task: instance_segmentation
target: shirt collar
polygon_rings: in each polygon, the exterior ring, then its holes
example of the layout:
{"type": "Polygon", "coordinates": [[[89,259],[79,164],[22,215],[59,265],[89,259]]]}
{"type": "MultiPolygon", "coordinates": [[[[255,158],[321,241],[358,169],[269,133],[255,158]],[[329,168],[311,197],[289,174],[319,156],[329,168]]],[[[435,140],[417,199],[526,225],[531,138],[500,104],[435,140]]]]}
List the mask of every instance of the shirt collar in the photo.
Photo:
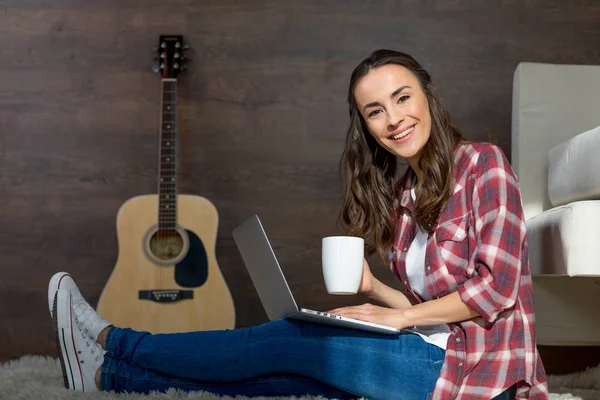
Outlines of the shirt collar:
{"type": "MultiPolygon", "coordinates": [[[[406,172],[403,176],[397,183],[403,187],[400,190],[400,205],[405,208],[412,212],[414,203],[410,191],[414,188],[416,181],[416,175],[411,167],[409,166],[406,172]]],[[[468,143],[465,143],[460,145],[455,153],[454,158],[454,164],[453,173],[456,180],[457,173],[456,168],[458,161],[463,155],[467,147],[468,143]]],[[[455,186],[452,193],[457,190],[455,186]]],[[[455,183],[453,186],[457,185],[455,180],[455,183]]]]}

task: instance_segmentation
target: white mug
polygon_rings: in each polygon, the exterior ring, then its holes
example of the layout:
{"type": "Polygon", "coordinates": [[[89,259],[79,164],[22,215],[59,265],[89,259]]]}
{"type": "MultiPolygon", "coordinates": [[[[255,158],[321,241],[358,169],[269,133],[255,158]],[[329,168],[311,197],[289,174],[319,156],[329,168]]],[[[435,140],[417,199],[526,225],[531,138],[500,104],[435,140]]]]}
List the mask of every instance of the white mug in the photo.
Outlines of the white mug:
{"type": "Polygon", "coordinates": [[[328,293],[339,295],[343,295],[356,294],[361,283],[364,257],[364,239],[358,237],[346,236],[331,236],[322,239],[322,270],[325,283],[328,293]]]}

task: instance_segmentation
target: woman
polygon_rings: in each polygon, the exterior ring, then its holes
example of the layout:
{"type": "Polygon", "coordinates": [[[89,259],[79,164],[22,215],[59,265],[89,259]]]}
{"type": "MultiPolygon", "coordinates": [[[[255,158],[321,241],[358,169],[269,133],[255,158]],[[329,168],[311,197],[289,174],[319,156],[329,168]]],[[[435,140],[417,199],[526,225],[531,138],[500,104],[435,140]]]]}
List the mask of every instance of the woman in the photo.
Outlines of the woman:
{"type": "Polygon", "coordinates": [[[345,200],[340,217],[348,233],[371,240],[366,252],[379,254],[390,261],[392,270],[408,289],[410,296],[383,284],[373,276],[366,260],[360,290],[380,305],[368,304],[331,310],[336,314],[400,328],[420,327],[411,333],[389,336],[303,322],[279,320],[256,327],[231,330],[158,335],[113,327],[88,305],[67,273],[56,274],[48,285],[66,387],[77,390],[103,390],[146,392],[170,387],[232,395],[320,395],[337,398],[402,399],[548,399],[543,365],[536,349],[532,283],[528,264],[524,217],[517,180],[501,150],[492,144],[466,142],[454,127],[433,86],[429,74],[411,57],[401,52],[379,50],[360,63],[352,74],[349,91],[350,125],[341,164],[345,179],[345,200]],[[397,160],[408,163],[407,171],[401,175],[397,160]]]}

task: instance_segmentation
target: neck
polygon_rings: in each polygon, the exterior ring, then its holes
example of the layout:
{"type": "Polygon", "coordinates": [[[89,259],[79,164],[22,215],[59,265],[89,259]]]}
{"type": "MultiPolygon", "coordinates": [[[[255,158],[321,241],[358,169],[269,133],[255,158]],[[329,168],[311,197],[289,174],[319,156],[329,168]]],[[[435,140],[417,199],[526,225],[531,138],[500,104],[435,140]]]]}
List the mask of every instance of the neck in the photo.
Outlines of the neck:
{"type": "Polygon", "coordinates": [[[177,218],[176,202],[177,188],[176,171],[177,173],[177,140],[176,117],[176,97],[177,81],[174,79],[163,79],[161,90],[161,121],[159,159],[159,229],[175,229],[177,218]]]}
{"type": "Polygon", "coordinates": [[[410,166],[413,170],[417,178],[417,182],[422,182],[422,181],[424,177],[424,172],[418,167],[419,158],[414,157],[416,158],[411,158],[407,160],[410,166]]]}

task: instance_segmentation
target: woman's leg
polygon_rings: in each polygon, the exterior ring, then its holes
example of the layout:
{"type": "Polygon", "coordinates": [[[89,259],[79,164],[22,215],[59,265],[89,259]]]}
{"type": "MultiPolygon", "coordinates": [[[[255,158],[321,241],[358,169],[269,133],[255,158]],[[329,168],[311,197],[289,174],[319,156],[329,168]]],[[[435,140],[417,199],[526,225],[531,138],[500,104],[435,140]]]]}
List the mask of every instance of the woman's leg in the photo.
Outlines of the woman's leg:
{"type": "Polygon", "coordinates": [[[304,376],[289,374],[275,374],[262,376],[242,381],[226,383],[210,383],[170,376],[129,364],[126,360],[114,359],[106,355],[102,368],[100,388],[105,391],[147,393],[151,391],[164,392],[171,388],[175,388],[186,391],[205,391],[220,395],[234,396],[242,394],[249,397],[260,396],[299,396],[308,395],[339,399],[356,399],[357,396],[345,392],[316,380],[304,376]]]}
{"type": "MultiPolygon", "coordinates": [[[[444,351],[425,342],[418,335],[406,334],[390,336],[291,320],[279,320],[255,327],[232,330],[153,335],[128,329],[111,328],[106,337],[106,349],[109,356],[140,368],[140,371],[149,371],[186,380],[213,384],[238,382],[273,374],[300,375],[314,379],[347,392],[372,399],[424,399],[427,393],[432,391],[443,363],[444,351]]],[[[109,381],[103,389],[113,389],[109,381]]],[[[103,373],[102,382],[107,381],[103,373]]]]}

